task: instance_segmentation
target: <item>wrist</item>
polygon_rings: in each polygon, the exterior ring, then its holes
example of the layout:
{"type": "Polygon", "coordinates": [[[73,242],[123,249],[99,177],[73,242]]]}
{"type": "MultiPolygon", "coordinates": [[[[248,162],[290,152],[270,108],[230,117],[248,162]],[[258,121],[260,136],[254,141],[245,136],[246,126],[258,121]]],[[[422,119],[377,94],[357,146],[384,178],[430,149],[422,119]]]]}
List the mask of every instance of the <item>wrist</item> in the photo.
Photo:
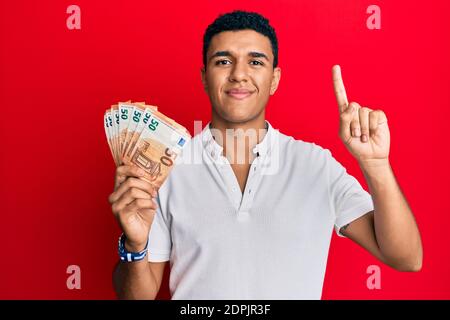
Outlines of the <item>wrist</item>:
{"type": "Polygon", "coordinates": [[[358,163],[360,167],[363,171],[376,170],[380,169],[382,170],[388,168],[390,168],[390,163],[389,158],[384,158],[380,159],[363,159],[365,160],[358,159],[358,163]]]}
{"type": "Polygon", "coordinates": [[[124,261],[128,262],[139,261],[143,260],[147,254],[147,250],[148,240],[147,242],[144,246],[131,243],[126,244],[128,240],[124,233],[123,232],[122,234],[119,238],[118,249],[118,253],[121,260],[124,261]]]}
{"type": "Polygon", "coordinates": [[[125,249],[129,252],[139,252],[143,251],[146,247],[146,244],[148,243],[136,243],[130,242],[126,237],[124,244],[125,249]]]}
{"type": "Polygon", "coordinates": [[[369,159],[371,160],[358,161],[360,168],[366,179],[369,185],[369,187],[373,187],[375,185],[384,184],[389,178],[393,176],[392,167],[391,169],[390,163],[388,159],[369,159]]]}

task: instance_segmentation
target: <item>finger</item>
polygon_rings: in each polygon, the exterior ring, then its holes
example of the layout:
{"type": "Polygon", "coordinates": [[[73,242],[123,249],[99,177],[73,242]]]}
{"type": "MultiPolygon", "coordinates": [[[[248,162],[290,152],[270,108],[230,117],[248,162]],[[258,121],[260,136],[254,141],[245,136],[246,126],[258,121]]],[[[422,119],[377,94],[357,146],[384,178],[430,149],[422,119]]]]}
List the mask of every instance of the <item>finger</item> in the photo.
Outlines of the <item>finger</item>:
{"type": "Polygon", "coordinates": [[[128,211],[123,212],[121,217],[125,220],[131,215],[135,215],[136,214],[148,224],[149,224],[150,226],[154,219],[154,217],[156,213],[156,209],[148,208],[141,208],[137,209],[132,209],[128,211]]]}
{"type": "Polygon", "coordinates": [[[120,200],[113,203],[112,205],[112,209],[113,213],[118,214],[126,208],[134,199],[120,199],[120,200]]]}
{"type": "Polygon", "coordinates": [[[352,137],[355,137],[360,138],[361,136],[361,129],[359,119],[359,112],[361,108],[361,107],[358,103],[354,102],[349,103],[351,104],[354,109],[353,115],[352,119],[350,123],[350,128],[352,137]]]}
{"type": "Polygon", "coordinates": [[[149,224],[153,221],[154,216],[156,213],[157,207],[156,203],[151,200],[137,199],[134,201],[118,214],[115,217],[125,222],[131,215],[137,215],[149,224]]]}
{"type": "Polygon", "coordinates": [[[153,199],[151,195],[146,192],[136,188],[132,188],[125,192],[122,196],[122,197],[115,202],[113,204],[113,211],[115,211],[119,212],[123,210],[129,205],[135,201],[140,199],[145,200],[151,200],[153,199]]]}
{"type": "Polygon", "coordinates": [[[388,121],[387,118],[386,114],[381,110],[376,110],[376,111],[378,114],[378,125],[382,125],[387,124],[388,121]]]}
{"type": "Polygon", "coordinates": [[[154,197],[158,194],[157,193],[153,186],[148,182],[142,179],[132,177],[128,177],[127,180],[120,185],[117,190],[112,193],[109,198],[109,201],[111,204],[118,200],[121,196],[131,188],[137,188],[142,190],[148,193],[154,197]]]}
{"type": "Polygon", "coordinates": [[[348,106],[348,101],[341,73],[341,69],[339,65],[335,65],[332,69],[332,74],[334,90],[336,98],[340,113],[342,113],[348,106]]]}
{"type": "Polygon", "coordinates": [[[124,193],[118,201],[123,203],[127,205],[132,202],[136,199],[142,199],[151,200],[152,196],[148,193],[140,189],[136,188],[130,188],[129,190],[124,193]]]}
{"type": "Polygon", "coordinates": [[[368,142],[369,133],[369,115],[371,110],[368,108],[364,107],[359,110],[359,122],[361,129],[361,140],[363,143],[368,142]]]}
{"type": "Polygon", "coordinates": [[[114,189],[115,190],[126,180],[126,176],[120,176],[116,175],[114,189]]]}
{"type": "Polygon", "coordinates": [[[122,165],[123,166],[119,166],[116,170],[115,189],[116,189],[125,181],[127,177],[143,177],[145,173],[146,172],[142,169],[136,166],[122,165]]]}
{"type": "Polygon", "coordinates": [[[353,103],[352,105],[352,102],[346,110],[340,114],[340,129],[339,133],[341,138],[344,143],[349,144],[350,141],[352,137],[350,126],[350,124],[354,116],[354,113],[356,109],[353,103]]]}
{"type": "Polygon", "coordinates": [[[144,209],[149,209],[156,210],[157,208],[157,204],[155,200],[151,199],[152,200],[144,199],[136,199],[126,207],[125,211],[130,212],[135,212],[144,209]]]}
{"type": "Polygon", "coordinates": [[[378,129],[381,125],[383,125],[387,124],[387,119],[383,111],[379,110],[375,110],[370,112],[369,117],[369,121],[370,135],[371,135],[375,134],[378,129]]]}
{"type": "Polygon", "coordinates": [[[375,111],[371,111],[369,115],[369,123],[370,135],[374,135],[376,132],[378,128],[378,122],[379,114],[375,111]]]}

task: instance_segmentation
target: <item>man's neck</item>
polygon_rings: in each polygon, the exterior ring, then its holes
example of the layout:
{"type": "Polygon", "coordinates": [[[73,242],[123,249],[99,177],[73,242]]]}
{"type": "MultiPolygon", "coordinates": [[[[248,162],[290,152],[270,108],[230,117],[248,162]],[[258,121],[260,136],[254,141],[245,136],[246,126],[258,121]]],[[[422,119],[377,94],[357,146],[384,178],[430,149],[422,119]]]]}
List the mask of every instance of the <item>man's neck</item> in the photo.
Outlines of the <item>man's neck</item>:
{"type": "Polygon", "coordinates": [[[223,147],[223,156],[227,157],[232,165],[248,165],[253,161],[254,157],[252,149],[263,140],[265,135],[267,132],[267,125],[264,114],[262,115],[249,121],[238,123],[227,121],[217,116],[213,115],[210,126],[211,132],[217,143],[223,147]]]}

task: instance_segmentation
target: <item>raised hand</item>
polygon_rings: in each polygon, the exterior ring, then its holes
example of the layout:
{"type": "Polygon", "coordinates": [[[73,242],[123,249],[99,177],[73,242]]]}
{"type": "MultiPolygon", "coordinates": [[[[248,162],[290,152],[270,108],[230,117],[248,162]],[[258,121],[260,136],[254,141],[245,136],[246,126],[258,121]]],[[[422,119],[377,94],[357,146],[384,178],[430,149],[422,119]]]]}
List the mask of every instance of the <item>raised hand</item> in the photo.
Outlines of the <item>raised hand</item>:
{"type": "Polygon", "coordinates": [[[386,162],[389,156],[390,142],[390,134],[386,116],[382,110],[375,110],[365,107],[361,107],[358,103],[354,102],[348,103],[347,97],[341,74],[341,70],[339,64],[332,67],[332,75],[335,94],[339,108],[340,122],[339,136],[351,154],[360,162],[368,162],[381,160],[386,162]]]}

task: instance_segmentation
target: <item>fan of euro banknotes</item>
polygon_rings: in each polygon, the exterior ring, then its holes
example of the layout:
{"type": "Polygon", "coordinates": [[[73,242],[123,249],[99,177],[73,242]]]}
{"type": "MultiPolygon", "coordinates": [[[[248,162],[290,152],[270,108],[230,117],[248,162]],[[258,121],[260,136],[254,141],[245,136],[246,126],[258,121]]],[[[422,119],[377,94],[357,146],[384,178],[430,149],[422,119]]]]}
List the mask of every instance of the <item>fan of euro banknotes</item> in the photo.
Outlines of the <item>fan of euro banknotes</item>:
{"type": "Polygon", "coordinates": [[[116,166],[124,165],[133,165],[142,168],[145,172],[144,179],[149,182],[158,190],[167,177],[174,165],[176,157],[180,154],[187,141],[191,140],[191,136],[185,128],[160,112],[156,106],[146,105],[145,102],[120,102],[105,111],[104,118],[104,123],[105,131],[109,146],[116,166]]]}

